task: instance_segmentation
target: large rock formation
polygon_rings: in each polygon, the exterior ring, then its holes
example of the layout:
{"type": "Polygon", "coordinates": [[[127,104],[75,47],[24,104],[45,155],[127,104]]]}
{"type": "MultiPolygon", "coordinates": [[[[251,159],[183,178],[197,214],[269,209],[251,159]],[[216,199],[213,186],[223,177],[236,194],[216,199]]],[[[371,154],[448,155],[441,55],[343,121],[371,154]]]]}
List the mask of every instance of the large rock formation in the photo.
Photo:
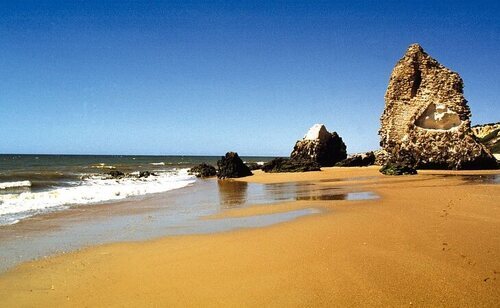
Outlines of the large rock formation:
{"type": "Polygon", "coordinates": [[[381,118],[382,125],[379,133],[381,137],[381,146],[389,155],[389,160],[393,163],[402,162],[421,168],[460,169],[496,168],[496,161],[488,150],[475,140],[470,125],[470,111],[463,94],[463,82],[458,74],[448,69],[429,56],[418,44],[413,44],[408,49],[404,56],[396,65],[392,72],[388,88],[385,97],[385,109],[381,118]]]}
{"type": "Polygon", "coordinates": [[[489,149],[496,159],[500,161],[500,122],[496,122],[498,123],[493,123],[481,125],[477,125],[472,128],[473,133],[484,146],[489,149]]]}
{"type": "Polygon", "coordinates": [[[329,133],[323,124],[316,124],[312,127],[311,127],[305,136],[302,140],[297,141],[291,154],[291,160],[311,160],[316,162],[321,166],[331,166],[347,157],[346,146],[340,136],[335,132],[329,133]]]}
{"type": "Polygon", "coordinates": [[[237,178],[252,175],[252,173],[247,165],[246,166],[236,152],[228,152],[225,156],[221,157],[221,159],[217,161],[218,170],[217,174],[218,178],[222,179],[229,178],[237,178]]]}

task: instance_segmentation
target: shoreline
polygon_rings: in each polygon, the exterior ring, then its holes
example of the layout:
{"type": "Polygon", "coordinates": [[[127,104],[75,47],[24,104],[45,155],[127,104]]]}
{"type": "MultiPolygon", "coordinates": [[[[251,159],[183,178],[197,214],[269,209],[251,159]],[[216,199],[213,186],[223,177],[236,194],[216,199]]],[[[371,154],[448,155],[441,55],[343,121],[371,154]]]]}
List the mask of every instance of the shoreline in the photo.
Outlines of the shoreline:
{"type": "Polygon", "coordinates": [[[176,306],[217,305],[316,305],[320,306],[349,304],[394,305],[423,304],[492,306],[500,300],[500,208],[495,202],[500,196],[498,185],[499,171],[420,171],[418,176],[387,177],[379,174],[375,167],[362,168],[327,168],[323,171],[299,174],[265,174],[258,171],[254,176],[235,180],[244,183],[284,183],[313,182],[306,194],[313,195],[333,187],[336,192],[354,187],[375,192],[381,198],[352,201],[312,199],[249,205],[226,210],[213,217],[205,216],[207,220],[229,217],[243,218],[302,210],[309,208],[323,209],[319,215],[309,215],[267,226],[196,235],[168,236],[146,241],[115,243],[89,247],[82,250],[22,264],[0,275],[0,303],[15,305],[46,304],[115,305],[126,300],[132,305],[154,305],[167,304],[176,306]],[[473,174],[494,177],[482,182],[472,182],[462,177],[473,174]]]}

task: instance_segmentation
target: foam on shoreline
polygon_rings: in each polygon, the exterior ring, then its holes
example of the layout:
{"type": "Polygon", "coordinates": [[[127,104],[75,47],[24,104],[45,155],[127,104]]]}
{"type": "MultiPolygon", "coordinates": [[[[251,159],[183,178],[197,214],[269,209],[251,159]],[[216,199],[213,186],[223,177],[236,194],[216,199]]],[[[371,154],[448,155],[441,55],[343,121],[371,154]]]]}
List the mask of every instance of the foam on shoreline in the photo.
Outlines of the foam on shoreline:
{"type": "MultiPolygon", "coordinates": [[[[86,179],[69,187],[59,187],[45,191],[35,192],[27,191],[19,193],[4,194],[0,195],[0,225],[13,224],[21,219],[45,212],[64,209],[72,205],[79,205],[92,204],[120,200],[131,197],[163,192],[181,188],[194,183],[195,179],[194,176],[188,174],[187,169],[182,169],[159,173],[157,176],[152,176],[145,178],[128,177],[120,179],[107,179],[100,176],[94,176],[86,179]]],[[[2,185],[12,185],[10,187],[31,186],[24,182],[30,181],[15,182],[17,186],[12,183],[2,183],[2,185]]]]}
{"type": "Polygon", "coordinates": [[[31,187],[31,185],[32,185],[30,181],[26,180],[27,181],[20,181],[8,182],[0,183],[0,189],[14,188],[27,187],[31,187]]]}

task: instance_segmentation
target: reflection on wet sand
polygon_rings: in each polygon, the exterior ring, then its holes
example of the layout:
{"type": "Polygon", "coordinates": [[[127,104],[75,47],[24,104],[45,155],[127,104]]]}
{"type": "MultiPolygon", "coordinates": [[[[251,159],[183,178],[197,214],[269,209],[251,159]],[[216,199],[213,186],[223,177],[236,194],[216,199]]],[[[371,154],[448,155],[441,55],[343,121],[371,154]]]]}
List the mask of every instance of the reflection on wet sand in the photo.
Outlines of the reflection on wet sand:
{"type": "Polygon", "coordinates": [[[378,198],[377,195],[371,192],[349,192],[343,189],[332,187],[324,187],[312,183],[304,182],[277,183],[269,184],[249,184],[245,182],[226,180],[218,181],[218,186],[219,202],[222,208],[228,208],[239,207],[250,204],[266,203],[290,201],[301,200],[317,201],[350,200],[365,200],[378,198]]]}
{"type": "Polygon", "coordinates": [[[453,178],[459,177],[459,178],[464,180],[467,184],[500,184],[500,175],[498,174],[494,174],[472,175],[454,175],[449,174],[445,175],[438,175],[441,177],[446,178],[455,177],[453,178]]]}
{"type": "Polygon", "coordinates": [[[327,187],[326,188],[310,183],[291,182],[293,183],[271,184],[266,184],[264,190],[267,194],[267,198],[276,201],[298,200],[315,201],[344,200],[365,200],[378,198],[378,196],[372,192],[347,192],[338,188],[327,187]]]}
{"type": "Polygon", "coordinates": [[[227,180],[217,180],[218,184],[219,202],[221,206],[226,207],[236,207],[245,204],[247,199],[248,184],[247,182],[243,182],[227,180]]]}

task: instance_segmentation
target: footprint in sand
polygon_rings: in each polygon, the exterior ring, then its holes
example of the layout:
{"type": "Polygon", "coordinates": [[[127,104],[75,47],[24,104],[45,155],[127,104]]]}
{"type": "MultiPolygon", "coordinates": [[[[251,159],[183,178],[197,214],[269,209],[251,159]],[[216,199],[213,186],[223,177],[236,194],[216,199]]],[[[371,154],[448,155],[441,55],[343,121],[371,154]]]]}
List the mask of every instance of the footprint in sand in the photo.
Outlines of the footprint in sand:
{"type": "Polygon", "coordinates": [[[449,215],[448,211],[445,209],[442,210],[443,213],[439,216],[441,217],[445,217],[449,215]]]}
{"type": "Polygon", "coordinates": [[[463,254],[460,254],[460,258],[461,256],[464,261],[465,262],[469,265],[473,266],[477,263],[476,262],[470,259],[470,258],[463,254]]]}
{"type": "Polygon", "coordinates": [[[442,215],[441,213],[440,217],[447,217],[449,214],[449,210],[453,209],[452,208],[453,202],[451,201],[449,201],[446,207],[447,208],[442,210],[442,215]]]}
{"type": "Polygon", "coordinates": [[[484,282],[493,281],[497,279],[496,275],[500,273],[495,270],[493,270],[493,274],[492,277],[487,277],[484,279],[483,280],[484,282]]]}

